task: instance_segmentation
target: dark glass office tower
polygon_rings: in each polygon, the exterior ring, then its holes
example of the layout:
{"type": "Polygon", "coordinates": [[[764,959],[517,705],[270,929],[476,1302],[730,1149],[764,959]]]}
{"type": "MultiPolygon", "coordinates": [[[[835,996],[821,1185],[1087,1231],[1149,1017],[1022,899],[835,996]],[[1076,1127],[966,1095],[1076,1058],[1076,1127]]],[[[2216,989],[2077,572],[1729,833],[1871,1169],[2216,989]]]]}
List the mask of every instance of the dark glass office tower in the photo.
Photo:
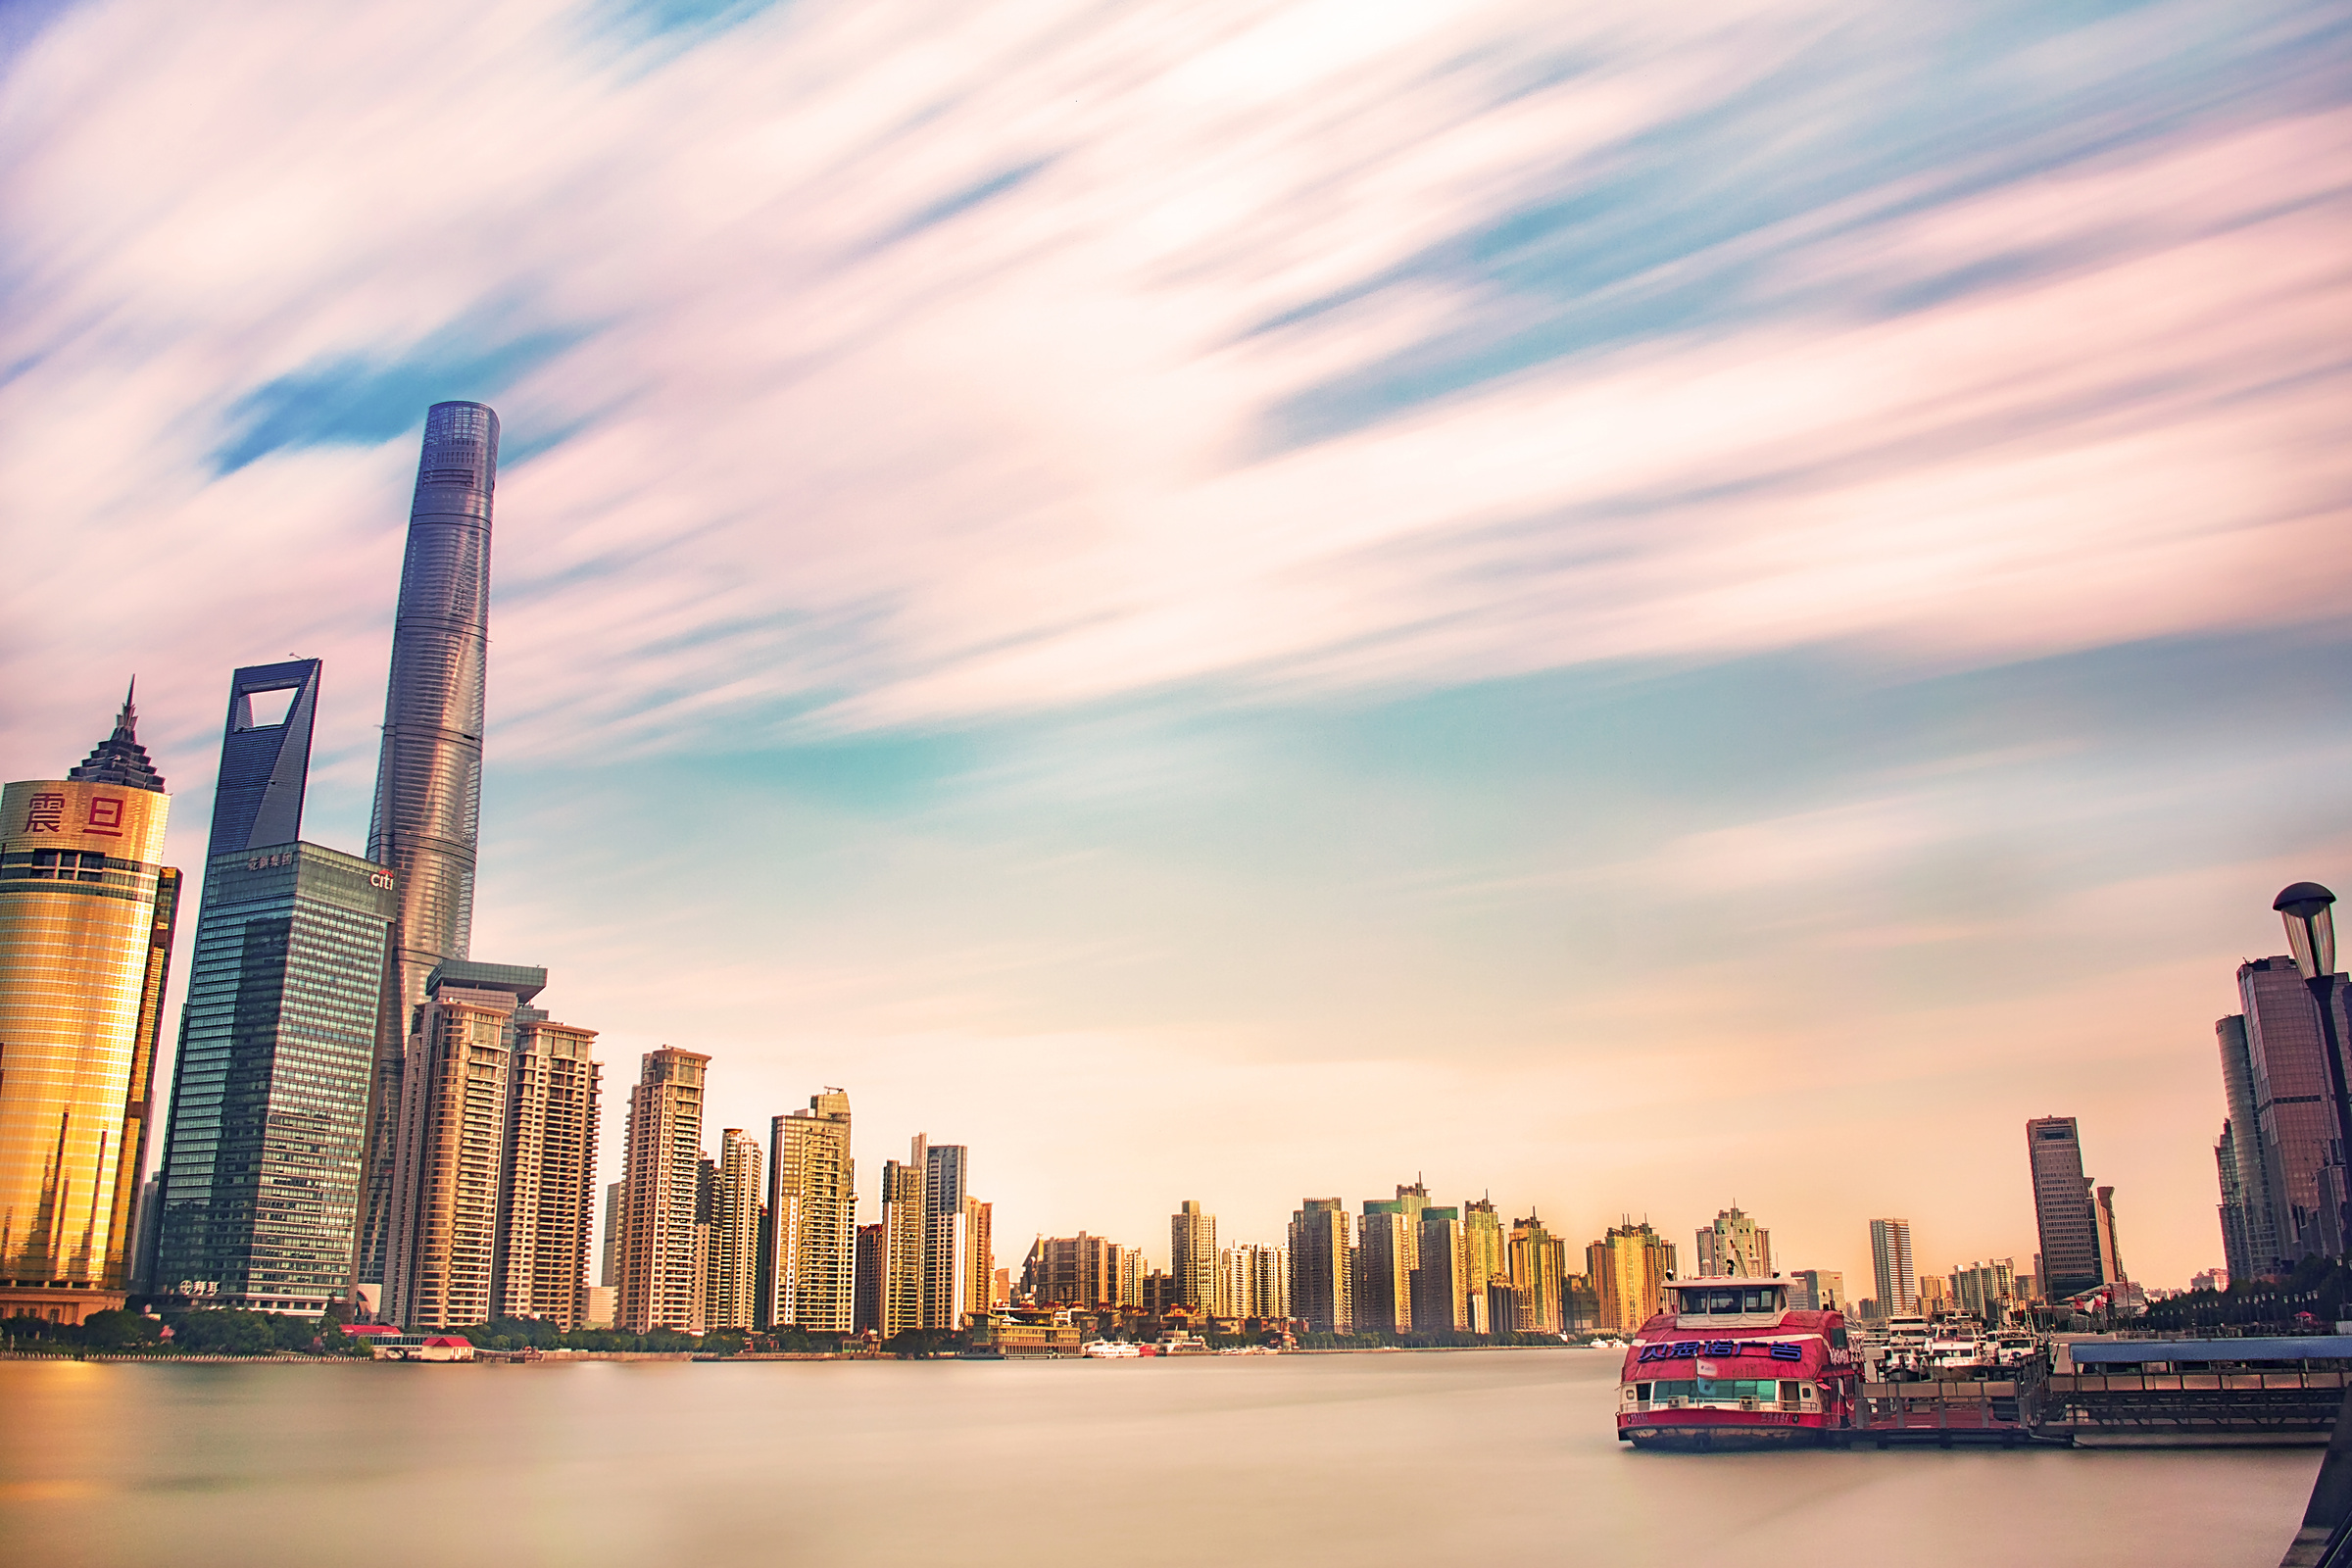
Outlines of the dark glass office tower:
{"type": "Polygon", "coordinates": [[[403,1057],[412,1022],[435,967],[468,956],[484,722],[490,543],[499,425],[495,413],[483,404],[451,401],[428,410],[401,576],[368,856],[392,870],[400,884],[396,977],[377,1041],[363,1218],[354,1268],[355,1284],[379,1286],[386,1278],[393,1199],[395,1129],[403,1100],[403,1057]]]}
{"type": "Polygon", "coordinates": [[[2044,1298],[2055,1303],[2106,1282],[2102,1271],[2097,1222],[2088,1180],[2084,1175],[2077,1120],[2072,1117],[2044,1117],[2028,1121],[2027,1134],[2044,1278],[2036,1281],[2044,1298]]]}
{"type": "Polygon", "coordinates": [[[319,664],[301,661],[236,670],[232,682],[220,774],[159,1185],[154,1289],[232,1305],[293,1311],[318,1311],[349,1288],[372,1070],[398,904],[396,879],[380,865],[298,840],[319,664]],[[266,699],[289,692],[279,712],[266,699]]]}

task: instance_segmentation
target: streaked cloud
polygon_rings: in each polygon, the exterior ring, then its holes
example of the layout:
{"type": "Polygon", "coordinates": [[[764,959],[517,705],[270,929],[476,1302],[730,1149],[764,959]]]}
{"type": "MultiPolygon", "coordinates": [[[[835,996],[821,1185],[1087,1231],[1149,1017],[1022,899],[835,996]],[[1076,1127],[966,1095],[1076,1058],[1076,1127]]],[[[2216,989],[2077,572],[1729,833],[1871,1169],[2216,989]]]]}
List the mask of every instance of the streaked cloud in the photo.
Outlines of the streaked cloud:
{"type": "MultiPolygon", "coordinates": [[[[420,407],[489,396],[505,419],[493,676],[491,854],[561,866],[569,894],[503,881],[491,931],[580,967],[643,940],[697,954],[695,1022],[754,1056],[772,1023],[949,1057],[990,1032],[1138,1072],[1163,1047],[1219,1061],[1201,1093],[1303,1095],[1318,1063],[1365,1063],[1355,1103],[1507,1059],[1544,1094],[1602,1093],[1614,1029],[1694,1061],[1734,1038],[1870,1077],[1894,1035],[1956,1050],[1954,974],[2014,993],[2087,889],[2150,886],[2190,897],[2341,835],[2295,812],[2241,837],[2204,823],[2288,795],[2278,769],[2335,756],[2274,713],[2207,768],[2167,748],[2230,726],[2208,709],[2154,751],[2104,718],[2080,734],[2035,710],[2037,669],[2105,715],[2185,680],[2180,662],[2262,673],[2343,664],[2352,102],[2341,20],[2319,4],[1900,7],[1783,0],[1707,7],[1200,3],[403,5],[318,12],[97,0],[3,25],[0,480],[15,512],[3,648],[27,670],[0,720],[12,756],[77,752],[126,660],[176,782],[200,791],[223,669],[296,649],[330,661],[319,809],[361,816],[420,407]],[[834,901],[764,925],[749,887],[694,892],[626,835],[645,789],[734,821],[769,815],[760,864],[834,901]],[[1679,928],[1666,887],[1704,874],[1752,957],[1660,995],[1629,973],[1679,928]],[[1301,756],[1335,718],[1493,761],[1329,811],[1373,760],[1301,756]],[[1838,710],[1813,758],[1757,740],[1754,767],[1700,766],[1638,727],[1738,730],[1729,691],[1789,735],[1838,710]],[[1490,755],[1474,727],[1610,724],[1638,780],[1540,750],[1490,755]],[[1873,967],[1865,1029],[1824,1029],[1804,1008],[1855,963],[1873,967]],[[1630,706],[1495,697],[1551,686],[1647,693],[1630,706]]],[[[2103,958],[2044,1017],[2094,1018],[2121,971],[2103,958]]],[[[623,990],[586,983],[624,1036],[659,1026],[623,990]]]]}

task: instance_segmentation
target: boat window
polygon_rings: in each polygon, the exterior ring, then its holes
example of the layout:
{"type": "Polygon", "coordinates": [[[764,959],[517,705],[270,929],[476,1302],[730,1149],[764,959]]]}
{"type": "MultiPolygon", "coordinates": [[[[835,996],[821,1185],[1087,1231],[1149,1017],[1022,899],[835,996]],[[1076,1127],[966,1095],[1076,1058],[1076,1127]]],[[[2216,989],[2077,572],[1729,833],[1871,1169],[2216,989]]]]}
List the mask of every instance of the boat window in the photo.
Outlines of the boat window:
{"type": "Polygon", "coordinates": [[[1699,1378],[1653,1384],[1653,1400],[1680,1398],[1702,1400],[1735,1400],[1745,1398],[1772,1400],[1778,1397],[1779,1381],[1769,1379],[1699,1378]]]}
{"type": "Polygon", "coordinates": [[[1779,1290],[1773,1286],[1746,1290],[1742,1294],[1742,1310],[1746,1312],[1765,1312],[1779,1310],[1779,1290]]]}
{"type": "Polygon", "coordinates": [[[1847,1330],[1840,1324],[1829,1328],[1827,1336],[1828,1344],[1835,1348],[1846,1348],[1848,1345],[1847,1330]]]}

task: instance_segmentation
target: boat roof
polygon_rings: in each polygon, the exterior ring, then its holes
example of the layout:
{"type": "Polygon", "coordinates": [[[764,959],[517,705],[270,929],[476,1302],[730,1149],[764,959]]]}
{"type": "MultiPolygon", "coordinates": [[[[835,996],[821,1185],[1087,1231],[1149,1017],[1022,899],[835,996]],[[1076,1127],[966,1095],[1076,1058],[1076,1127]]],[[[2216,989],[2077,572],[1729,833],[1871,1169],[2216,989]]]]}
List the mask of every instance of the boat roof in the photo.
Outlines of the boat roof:
{"type": "Polygon", "coordinates": [[[1700,1276],[1691,1278],[1671,1280],[1668,1284],[1674,1288],[1705,1287],[1710,1288],[1787,1286],[1790,1283],[1785,1278],[1741,1276],[1700,1276]]]}
{"type": "Polygon", "coordinates": [[[2334,1359],[2352,1359],[2352,1335],[2183,1340],[2101,1341],[2070,1341],[2067,1348],[2077,1365],[2121,1363],[2334,1359]]]}

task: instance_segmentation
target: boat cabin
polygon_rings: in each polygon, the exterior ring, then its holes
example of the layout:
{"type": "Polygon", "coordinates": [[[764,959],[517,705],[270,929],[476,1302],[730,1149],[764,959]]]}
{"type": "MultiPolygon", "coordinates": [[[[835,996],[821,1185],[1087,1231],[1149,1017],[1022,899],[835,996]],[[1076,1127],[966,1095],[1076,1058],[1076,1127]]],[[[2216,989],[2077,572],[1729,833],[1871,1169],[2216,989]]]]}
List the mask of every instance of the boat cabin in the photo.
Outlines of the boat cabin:
{"type": "Polygon", "coordinates": [[[1740,1328],[1765,1328],[1778,1326],[1788,1308],[1788,1283],[1780,1280],[1749,1278],[1706,1278],[1669,1284],[1667,1290],[1674,1298],[1678,1329],[1740,1328]]]}

